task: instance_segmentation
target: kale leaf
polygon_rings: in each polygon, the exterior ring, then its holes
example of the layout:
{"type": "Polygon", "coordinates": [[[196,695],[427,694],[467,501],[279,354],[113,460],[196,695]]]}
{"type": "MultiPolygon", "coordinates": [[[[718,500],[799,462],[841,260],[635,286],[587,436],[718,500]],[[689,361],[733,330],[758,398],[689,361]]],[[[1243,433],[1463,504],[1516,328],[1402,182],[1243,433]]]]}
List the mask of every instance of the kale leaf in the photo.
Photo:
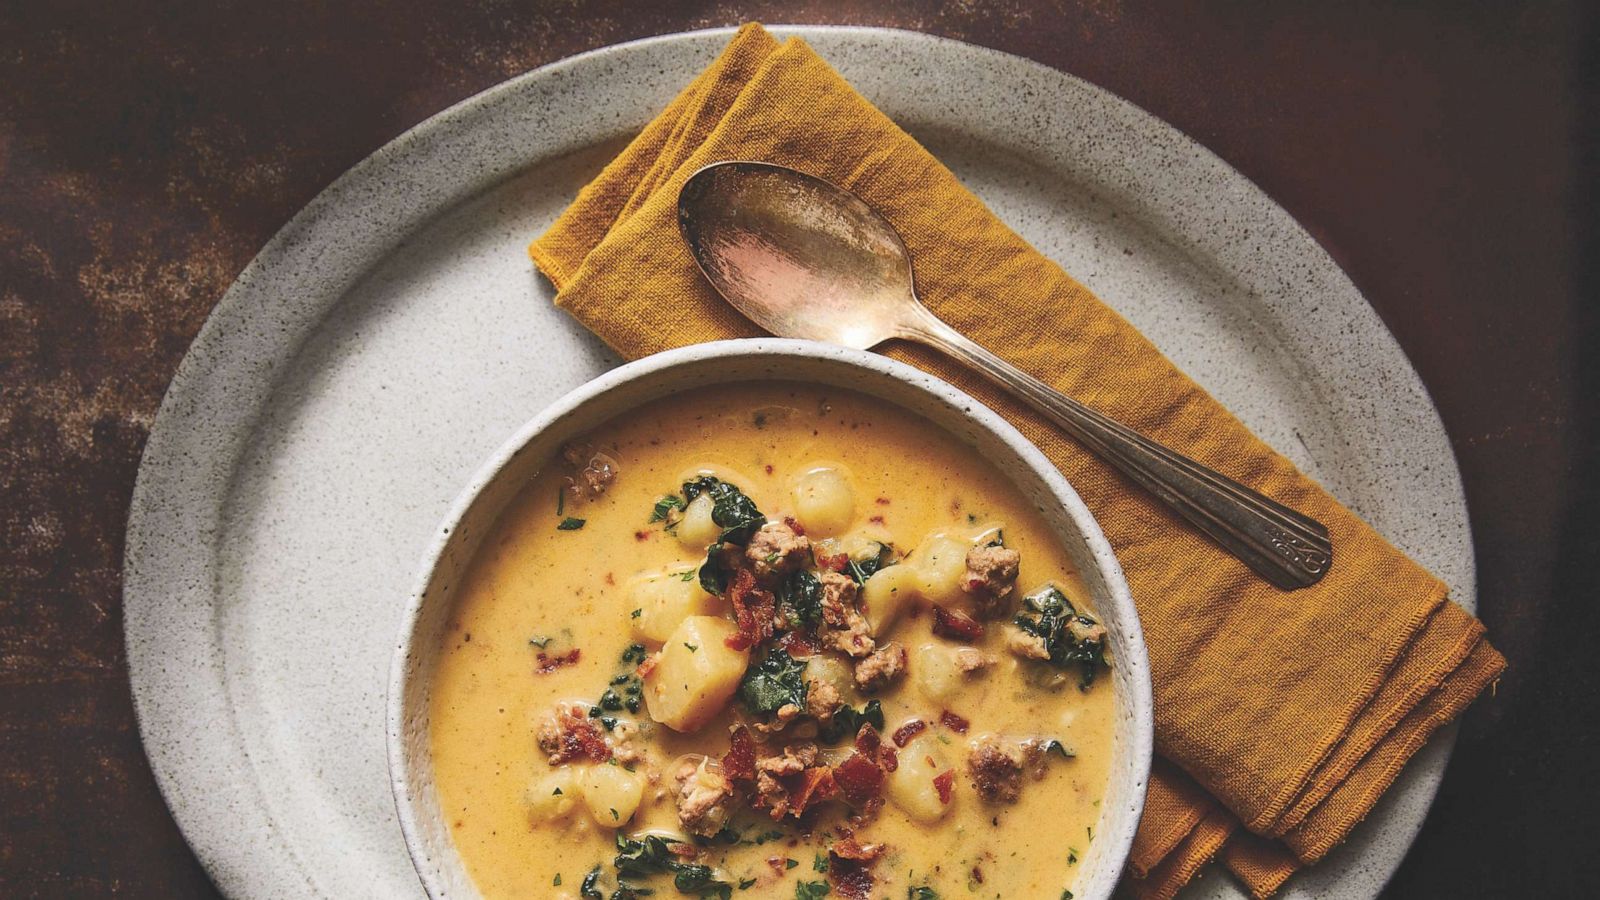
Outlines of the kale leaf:
{"type": "Polygon", "coordinates": [[[878,542],[878,551],[876,555],[863,561],[849,560],[846,572],[858,585],[864,585],[865,581],[872,575],[883,568],[896,564],[897,560],[894,549],[890,544],[878,542]]]}
{"type": "Polygon", "coordinates": [[[1053,585],[1048,585],[1023,599],[1024,609],[1015,616],[1014,623],[1020,630],[1043,639],[1049,654],[1048,664],[1064,669],[1077,665],[1080,669],[1080,687],[1086,690],[1093,682],[1099,669],[1105,666],[1103,639],[1088,640],[1076,638],[1070,626],[1075,623],[1081,626],[1093,626],[1097,624],[1093,618],[1078,612],[1065,595],[1053,585]]]}
{"type": "Polygon", "coordinates": [[[822,584],[812,571],[801,569],[790,574],[777,588],[776,597],[780,608],[791,623],[797,627],[802,625],[815,626],[821,618],[822,604],[822,584]]]}
{"type": "Polygon", "coordinates": [[[803,710],[806,705],[808,687],[803,675],[806,665],[804,661],[796,660],[783,650],[773,648],[762,661],[749,669],[741,680],[739,694],[746,707],[756,714],[772,713],[787,704],[794,704],[803,710]]]}
{"type": "MultiPolygon", "coordinates": [[[[684,510],[687,505],[686,501],[678,495],[669,494],[662,497],[655,503],[648,521],[651,523],[666,520],[673,510],[684,510]]],[[[669,528],[674,527],[669,524],[669,528]]]]}
{"type": "Polygon", "coordinates": [[[832,720],[819,731],[819,737],[826,742],[832,742],[844,738],[854,737],[860,730],[862,723],[871,724],[881,733],[885,728],[885,719],[879,700],[871,700],[859,711],[847,705],[841,707],[835,712],[832,720]]]}

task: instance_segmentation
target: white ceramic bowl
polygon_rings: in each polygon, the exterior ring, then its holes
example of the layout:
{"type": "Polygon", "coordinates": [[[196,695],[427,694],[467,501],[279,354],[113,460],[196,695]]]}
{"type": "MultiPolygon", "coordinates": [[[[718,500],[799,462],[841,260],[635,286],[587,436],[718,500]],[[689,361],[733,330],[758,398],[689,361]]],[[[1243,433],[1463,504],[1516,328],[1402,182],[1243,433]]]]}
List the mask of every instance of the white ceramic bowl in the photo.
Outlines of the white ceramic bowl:
{"type": "Polygon", "coordinates": [[[744,381],[781,379],[842,387],[883,399],[922,416],[972,446],[1032,500],[1078,566],[1111,642],[1117,721],[1110,778],[1092,848],[1081,862],[1075,896],[1097,900],[1110,897],[1123,867],[1143,809],[1152,749],[1152,700],[1146,651],[1136,611],[1119,565],[1095,520],[1074,490],[1036,447],[990,409],[936,377],[881,356],[805,341],[754,339],[701,344],[662,353],[618,368],[566,395],[521,429],[480,470],[453,505],[427,555],[405,617],[391,669],[387,729],[391,781],[407,845],[423,885],[432,898],[471,898],[478,895],[451,841],[434,786],[429,740],[429,695],[438,647],[463,572],[504,508],[564,442],[651,400],[709,385],[744,381]]]}

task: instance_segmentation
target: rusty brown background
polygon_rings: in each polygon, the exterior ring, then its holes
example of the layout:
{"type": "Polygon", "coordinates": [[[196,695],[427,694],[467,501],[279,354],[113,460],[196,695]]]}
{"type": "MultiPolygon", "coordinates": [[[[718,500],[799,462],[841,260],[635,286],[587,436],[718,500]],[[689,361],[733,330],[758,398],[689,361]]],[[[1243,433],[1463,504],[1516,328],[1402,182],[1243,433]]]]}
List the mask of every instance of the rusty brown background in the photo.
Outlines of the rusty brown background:
{"type": "Polygon", "coordinates": [[[1600,561],[1597,317],[1600,260],[1593,149],[1600,123],[1592,6],[1461,2],[1142,4],[1115,0],[869,4],[864,2],[622,4],[605,2],[161,3],[139,0],[86,4],[0,0],[0,896],[214,896],[164,806],[141,750],[125,675],[119,574],[125,511],[151,418],[186,346],[233,277],[279,226],[341,172],[420,119],[509,76],[573,53],[630,38],[748,20],[894,25],[957,38],[1038,59],[1111,89],[1192,135],[1262,186],[1302,222],[1347,270],[1406,348],[1440,406],[1466,480],[1480,569],[1481,613],[1512,667],[1495,694],[1472,709],[1438,802],[1390,897],[1596,896],[1594,830],[1597,688],[1594,565],[1600,561]]]}

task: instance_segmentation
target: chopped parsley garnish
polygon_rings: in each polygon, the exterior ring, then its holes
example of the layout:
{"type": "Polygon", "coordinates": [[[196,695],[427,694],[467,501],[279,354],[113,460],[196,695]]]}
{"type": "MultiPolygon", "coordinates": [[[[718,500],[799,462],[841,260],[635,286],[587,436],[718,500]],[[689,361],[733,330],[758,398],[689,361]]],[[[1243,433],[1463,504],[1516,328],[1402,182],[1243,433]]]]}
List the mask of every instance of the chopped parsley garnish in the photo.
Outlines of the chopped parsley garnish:
{"type": "Polygon", "coordinates": [[[797,860],[790,858],[785,858],[785,870],[791,870],[798,867],[799,863],[797,860]]]}
{"type": "Polygon", "coordinates": [[[556,515],[560,516],[564,516],[564,511],[566,495],[566,491],[564,487],[558,489],[558,500],[557,504],[556,515]]]}
{"type": "Polygon", "coordinates": [[[692,653],[696,653],[699,648],[698,646],[690,643],[684,642],[684,646],[692,653]]]}
{"type": "Polygon", "coordinates": [[[869,723],[880,732],[885,729],[885,720],[879,700],[871,700],[859,711],[847,705],[841,707],[835,712],[832,720],[819,731],[819,736],[823,741],[830,742],[853,737],[859,732],[863,723],[869,723]]]}
{"type": "Polygon", "coordinates": [[[1100,668],[1105,666],[1103,640],[1082,640],[1074,635],[1071,625],[1092,626],[1097,624],[1093,618],[1078,612],[1064,594],[1052,584],[1042,589],[1025,597],[1023,603],[1024,609],[1014,617],[1014,624],[1024,632],[1042,639],[1049,653],[1048,664],[1063,669],[1075,666],[1080,668],[1080,687],[1086,690],[1093,682],[1100,668]]]}
{"type": "Polygon", "coordinates": [[[630,618],[637,619],[641,617],[642,613],[642,609],[637,608],[632,610],[630,614],[630,618]]]}
{"type": "Polygon", "coordinates": [[[774,712],[786,704],[793,704],[801,709],[805,708],[808,690],[803,674],[806,666],[805,662],[797,660],[781,649],[772,649],[761,662],[749,668],[739,686],[740,698],[751,712],[759,714],[774,712]]]}
{"type": "Polygon", "coordinates": [[[939,895],[931,887],[923,886],[908,887],[907,896],[907,900],[940,900],[939,895]]]}
{"type": "Polygon", "coordinates": [[[551,637],[542,635],[537,635],[529,639],[529,644],[537,647],[540,649],[545,649],[552,639],[551,637]]]}
{"type": "Polygon", "coordinates": [[[813,868],[816,872],[825,873],[829,871],[829,861],[827,856],[819,852],[814,855],[813,868]]]}
{"type": "MultiPolygon", "coordinates": [[[[648,521],[652,523],[667,520],[674,510],[683,511],[687,506],[686,501],[680,496],[673,494],[664,496],[655,503],[648,521]]],[[[672,522],[666,527],[671,528],[675,526],[676,522],[672,522]]]]}
{"type": "Polygon", "coordinates": [[[554,877],[552,884],[554,886],[562,886],[562,877],[560,873],[557,873],[554,877]]]}
{"type": "Polygon", "coordinates": [[[812,882],[797,882],[795,890],[795,900],[819,900],[829,895],[830,889],[827,881],[816,881],[812,882]]]}
{"type": "Polygon", "coordinates": [[[558,530],[569,531],[580,530],[586,523],[586,519],[571,517],[565,517],[557,526],[558,530]]]}
{"type": "Polygon", "coordinates": [[[1042,751],[1048,754],[1052,753],[1064,759],[1071,759],[1075,758],[1075,753],[1067,748],[1060,740],[1054,739],[1048,739],[1041,746],[1042,751]]]}

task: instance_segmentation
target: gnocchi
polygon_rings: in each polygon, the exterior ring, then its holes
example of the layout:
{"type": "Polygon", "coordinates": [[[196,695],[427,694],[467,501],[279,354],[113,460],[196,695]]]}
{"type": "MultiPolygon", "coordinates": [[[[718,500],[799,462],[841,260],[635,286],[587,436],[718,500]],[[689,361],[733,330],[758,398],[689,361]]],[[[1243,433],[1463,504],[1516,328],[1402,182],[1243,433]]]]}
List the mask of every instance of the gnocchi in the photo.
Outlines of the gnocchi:
{"type": "Polygon", "coordinates": [[[596,764],[584,767],[579,779],[584,803],[597,823],[607,828],[619,828],[631,820],[643,800],[645,782],[643,775],[615,765],[596,764]]]}
{"type": "Polygon", "coordinates": [[[847,474],[842,468],[830,465],[817,465],[802,473],[796,481],[793,491],[796,515],[808,532],[823,536],[840,534],[850,526],[855,516],[855,503],[854,492],[847,474]]]}
{"type": "Polygon", "coordinates": [[[953,768],[939,741],[929,731],[910,741],[898,754],[898,766],[886,776],[886,793],[890,801],[914,820],[926,824],[936,822],[948,812],[953,802],[953,790],[947,785],[945,795],[950,802],[942,798],[936,779],[953,768]]]}

